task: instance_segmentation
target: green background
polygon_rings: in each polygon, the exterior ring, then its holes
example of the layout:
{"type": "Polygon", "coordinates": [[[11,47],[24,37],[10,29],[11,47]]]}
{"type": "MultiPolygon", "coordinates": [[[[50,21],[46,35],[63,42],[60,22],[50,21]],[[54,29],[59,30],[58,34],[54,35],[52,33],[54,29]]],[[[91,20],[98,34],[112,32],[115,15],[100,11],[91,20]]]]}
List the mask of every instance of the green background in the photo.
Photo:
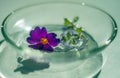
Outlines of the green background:
{"type": "MultiPolygon", "coordinates": [[[[66,0],[67,1],[85,2],[99,7],[102,9],[103,9],[112,15],[116,21],[118,26],[118,32],[117,36],[113,42],[112,42],[108,48],[104,50],[103,54],[105,55],[104,60],[106,60],[106,61],[103,68],[101,73],[99,77],[100,78],[120,78],[120,60],[119,62],[120,58],[120,34],[119,30],[120,24],[120,0],[66,0]]],[[[50,1],[54,1],[52,0],[0,0],[0,25],[4,19],[9,13],[18,8],[23,6],[32,4],[40,2],[50,1]]],[[[1,34],[0,36],[0,40],[2,38],[1,34]]],[[[57,1],[63,1],[61,0],[54,0],[57,1]]],[[[66,1],[64,0],[62,0],[64,1],[66,1]]]]}

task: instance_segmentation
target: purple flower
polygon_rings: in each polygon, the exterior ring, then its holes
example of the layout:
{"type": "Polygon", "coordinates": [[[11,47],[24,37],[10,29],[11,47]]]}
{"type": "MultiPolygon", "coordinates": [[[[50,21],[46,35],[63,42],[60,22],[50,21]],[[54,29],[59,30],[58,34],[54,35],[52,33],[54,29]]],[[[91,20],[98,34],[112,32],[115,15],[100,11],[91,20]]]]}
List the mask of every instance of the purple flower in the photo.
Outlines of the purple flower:
{"type": "Polygon", "coordinates": [[[30,37],[27,38],[27,42],[29,43],[29,47],[34,48],[32,49],[43,50],[49,52],[50,52],[54,51],[53,47],[57,46],[60,42],[60,41],[61,40],[56,38],[57,35],[54,33],[47,33],[47,31],[45,27],[41,28],[37,26],[36,28],[35,26],[35,29],[30,31],[30,37]]]}

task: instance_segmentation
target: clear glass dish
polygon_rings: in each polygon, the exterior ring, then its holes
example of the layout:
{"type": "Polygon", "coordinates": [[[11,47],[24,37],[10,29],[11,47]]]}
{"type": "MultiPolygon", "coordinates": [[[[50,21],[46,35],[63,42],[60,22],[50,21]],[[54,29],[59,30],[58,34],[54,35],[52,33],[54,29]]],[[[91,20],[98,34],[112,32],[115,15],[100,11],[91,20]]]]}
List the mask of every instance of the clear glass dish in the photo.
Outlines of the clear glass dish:
{"type": "Polygon", "coordinates": [[[0,67],[0,71],[8,78],[27,78],[25,77],[34,78],[40,78],[38,77],[47,78],[49,77],[54,78],[86,78],[94,76],[95,74],[99,72],[102,67],[103,63],[103,58],[101,53],[114,39],[117,33],[117,26],[115,21],[112,16],[103,10],[91,5],[83,3],[69,2],[47,2],[45,3],[41,3],[28,6],[17,9],[10,13],[5,19],[2,24],[2,28],[1,29],[3,36],[6,41],[2,44],[5,48],[2,49],[0,53],[0,63],[1,61],[0,67]],[[61,52],[56,51],[52,53],[45,53],[38,51],[30,49],[27,44],[26,39],[29,35],[29,33],[35,26],[46,27],[49,32],[55,32],[58,36],[59,37],[62,32],[63,23],[63,19],[66,18],[72,19],[72,18],[79,15],[80,19],[77,24],[77,25],[82,27],[84,29],[83,33],[85,37],[85,40],[87,40],[87,44],[83,42],[84,46],[81,50],[81,46],[77,48],[76,52],[76,48],[66,51],[59,51],[61,52]]]}

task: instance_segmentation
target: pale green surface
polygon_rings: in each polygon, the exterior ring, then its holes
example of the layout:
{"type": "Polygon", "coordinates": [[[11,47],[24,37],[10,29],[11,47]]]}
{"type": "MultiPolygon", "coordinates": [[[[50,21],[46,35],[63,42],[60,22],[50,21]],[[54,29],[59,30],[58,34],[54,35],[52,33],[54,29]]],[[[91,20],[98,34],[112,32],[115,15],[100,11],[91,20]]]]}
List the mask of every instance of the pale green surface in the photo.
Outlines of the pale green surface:
{"type": "MultiPolygon", "coordinates": [[[[116,38],[110,46],[106,49],[104,53],[107,55],[107,60],[103,68],[102,73],[101,73],[99,78],[119,78],[120,76],[120,67],[119,69],[120,63],[119,61],[120,57],[120,47],[119,49],[120,45],[120,40],[119,42],[120,36],[119,32],[118,30],[118,34],[116,38]]],[[[82,1],[93,4],[105,10],[112,15],[115,19],[118,25],[118,29],[119,27],[120,23],[119,19],[120,21],[120,14],[119,16],[120,12],[119,7],[120,7],[119,2],[120,4],[120,0],[82,0],[82,1]]],[[[13,10],[22,6],[35,3],[41,0],[33,0],[35,1],[31,0],[0,0],[0,24],[4,18],[5,18],[7,14],[11,12],[13,10]]],[[[72,0],[75,1],[79,1],[80,3],[80,0],[72,0]]],[[[47,0],[45,1],[49,1],[51,0],[47,0]]]]}

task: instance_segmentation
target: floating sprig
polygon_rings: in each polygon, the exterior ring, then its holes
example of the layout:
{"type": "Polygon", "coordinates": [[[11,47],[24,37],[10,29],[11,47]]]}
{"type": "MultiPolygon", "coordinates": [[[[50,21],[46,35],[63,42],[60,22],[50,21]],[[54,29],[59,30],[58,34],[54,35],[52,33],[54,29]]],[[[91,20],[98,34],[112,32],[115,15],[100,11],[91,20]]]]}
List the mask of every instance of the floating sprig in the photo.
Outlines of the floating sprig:
{"type": "Polygon", "coordinates": [[[81,27],[78,27],[75,25],[76,21],[77,23],[79,19],[78,15],[77,17],[74,17],[72,21],[71,21],[66,18],[64,18],[64,27],[65,25],[64,30],[62,34],[62,39],[61,39],[64,45],[69,45],[67,46],[75,45],[81,41],[79,40],[83,37],[81,37],[82,35],[82,31],[83,31],[81,27]]]}

